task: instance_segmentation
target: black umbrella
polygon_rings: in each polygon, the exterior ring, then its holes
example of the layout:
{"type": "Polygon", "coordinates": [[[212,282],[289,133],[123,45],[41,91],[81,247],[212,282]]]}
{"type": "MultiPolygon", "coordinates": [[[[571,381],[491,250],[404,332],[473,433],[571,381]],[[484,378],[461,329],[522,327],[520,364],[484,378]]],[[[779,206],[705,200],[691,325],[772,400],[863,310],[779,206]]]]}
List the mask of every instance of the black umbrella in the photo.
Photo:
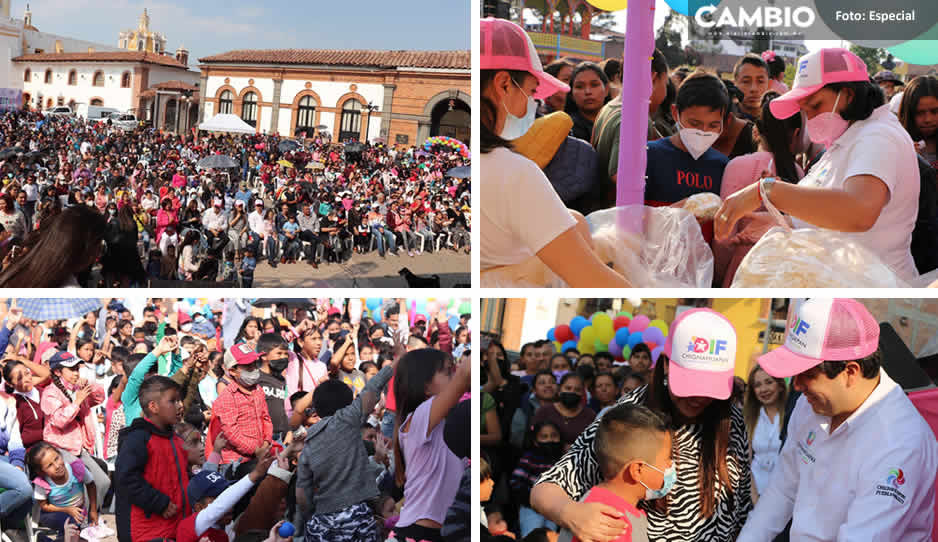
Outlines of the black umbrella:
{"type": "Polygon", "coordinates": [[[321,125],[317,125],[315,128],[315,130],[320,131],[325,131],[329,129],[330,128],[326,125],[322,124],[321,125]]]}
{"type": "Polygon", "coordinates": [[[364,148],[364,144],[357,142],[346,143],[344,149],[347,152],[361,152],[364,148]]]}
{"type": "Polygon", "coordinates": [[[261,298],[254,301],[252,305],[256,307],[268,307],[271,305],[284,305],[291,307],[303,308],[316,305],[315,301],[310,299],[294,298],[261,298]]]}
{"type": "Polygon", "coordinates": [[[283,140],[278,143],[278,150],[284,153],[297,150],[300,146],[300,144],[294,140],[283,140]]]}
{"type": "Polygon", "coordinates": [[[11,147],[0,150],[0,160],[5,160],[20,153],[24,153],[26,151],[21,147],[11,147]]]}
{"type": "Polygon", "coordinates": [[[451,169],[447,171],[445,175],[453,178],[462,179],[471,178],[471,170],[470,166],[459,166],[451,169]]]}
{"type": "Polygon", "coordinates": [[[218,169],[239,167],[240,163],[238,161],[231,157],[223,155],[211,155],[202,159],[197,163],[197,167],[205,169],[210,168],[218,169]]]}

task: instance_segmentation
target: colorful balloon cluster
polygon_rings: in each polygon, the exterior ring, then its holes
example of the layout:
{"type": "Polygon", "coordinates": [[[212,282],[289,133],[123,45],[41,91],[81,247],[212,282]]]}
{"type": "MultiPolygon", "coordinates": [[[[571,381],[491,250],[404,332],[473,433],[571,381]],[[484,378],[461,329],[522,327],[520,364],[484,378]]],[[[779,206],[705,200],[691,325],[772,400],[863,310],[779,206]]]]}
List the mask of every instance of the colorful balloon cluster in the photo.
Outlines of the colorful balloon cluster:
{"type": "MultiPolygon", "coordinates": [[[[411,327],[415,323],[417,315],[423,315],[427,321],[443,310],[449,316],[448,321],[451,330],[455,331],[459,324],[459,315],[471,313],[471,302],[467,299],[445,299],[427,298],[408,301],[408,314],[411,327]]],[[[382,314],[383,302],[382,298],[366,298],[363,303],[374,321],[380,322],[384,315],[382,314]]]]}
{"type": "Polygon", "coordinates": [[[652,361],[656,362],[663,348],[668,332],[668,324],[659,319],[651,320],[645,315],[634,316],[625,310],[617,314],[614,318],[603,312],[594,313],[588,320],[582,316],[576,316],[567,324],[558,325],[548,331],[547,338],[553,342],[559,353],[574,348],[582,354],[588,353],[607,352],[611,353],[617,361],[624,361],[630,357],[632,349],[639,343],[647,344],[652,354],[652,361]]]}
{"type": "Polygon", "coordinates": [[[461,141],[451,137],[445,136],[434,136],[427,139],[424,144],[424,149],[429,152],[433,149],[434,146],[438,146],[455,150],[464,158],[470,158],[470,152],[468,147],[461,141]]]}

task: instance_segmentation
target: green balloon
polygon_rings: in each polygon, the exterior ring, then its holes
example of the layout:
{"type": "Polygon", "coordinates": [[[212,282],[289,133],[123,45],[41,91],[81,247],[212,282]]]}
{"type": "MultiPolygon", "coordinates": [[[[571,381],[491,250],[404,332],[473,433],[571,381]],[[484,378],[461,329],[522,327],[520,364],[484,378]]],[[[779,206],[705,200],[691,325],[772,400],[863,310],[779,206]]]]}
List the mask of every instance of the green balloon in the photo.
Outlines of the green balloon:
{"type": "Polygon", "coordinates": [[[622,357],[627,361],[630,357],[631,352],[631,348],[627,345],[626,344],[623,348],[622,353],[622,357]]]}
{"type": "Polygon", "coordinates": [[[633,314],[627,311],[621,311],[616,315],[619,316],[625,316],[629,318],[630,320],[633,319],[633,314]]]}
{"type": "Polygon", "coordinates": [[[465,301],[460,304],[458,308],[459,314],[470,314],[471,312],[471,304],[469,301],[465,301]]]}
{"type": "Polygon", "coordinates": [[[608,352],[608,345],[605,343],[600,339],[596,339],[594,343],[596,352],[608,352]]]}

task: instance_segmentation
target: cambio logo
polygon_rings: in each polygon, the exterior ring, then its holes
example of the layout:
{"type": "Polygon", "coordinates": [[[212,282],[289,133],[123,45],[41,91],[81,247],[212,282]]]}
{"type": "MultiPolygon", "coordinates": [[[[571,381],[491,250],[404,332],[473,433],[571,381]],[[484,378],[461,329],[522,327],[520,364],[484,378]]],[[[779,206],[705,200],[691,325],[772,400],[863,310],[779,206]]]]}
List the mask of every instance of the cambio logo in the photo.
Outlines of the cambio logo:
{"type": "Polygon", "coordinates": [[[708,5],[698,9],[695,14],[695,21],[701,28],[726,27],[749,28],[782,28],[795,26],[806,29],[815,23],[816,15],[811,8],[804,6],[793,9],[789,7],[761,6],[755,7],[751,12],[740,6],[737,13],[726,7],[721,9],[713,5],[708,5]]]}

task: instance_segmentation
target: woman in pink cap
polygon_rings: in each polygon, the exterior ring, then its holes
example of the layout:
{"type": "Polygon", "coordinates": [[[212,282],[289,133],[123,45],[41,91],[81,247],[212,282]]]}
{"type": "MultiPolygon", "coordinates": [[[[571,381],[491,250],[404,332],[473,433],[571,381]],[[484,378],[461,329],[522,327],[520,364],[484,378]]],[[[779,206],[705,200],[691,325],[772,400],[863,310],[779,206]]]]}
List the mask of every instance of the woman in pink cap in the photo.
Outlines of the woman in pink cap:
{"type": "Polygon", "coordinates": [[[777,182],[774,177],[767,177],[734,193],[725,200],[715,219],[715,231],[717,239],[726,239],[740,219],[758,209],[765,199],[787,216],[793,227],[826,229],[850,234],[851,238],[874,251],[905,281],[918,277],[910,249],[912,233],[918,212],[920,182],[918,165],[912,140],[885,104],[882,91],[870,81],[866,64],[847,49],[830,48],[817,50],[800,58],[792,90],[772,101],[769,105],[775,118],[786,119],[803,111],[808,135],[813,142],[825,145],[826,151],[797,184],[777,182]]]}
{"type": "Polygon", "coordinates": [[[557,276],[571,287],[630,287],[629,281],[602,263],[592,249],[590,233],[583,217],[567,209],[540,168],[532,161],[511,150],[511,141],[524,135],[533,124],[537,107],[536,99],[544,100],[558,92],[569,92],[569,87],[544,71],[532,42],[523,29],[508,20],[487,18],[480,23],[482,108],[481,139],[481,165],[484,185],[480,209],[482,242],[481,261],[483,285],[495,285],[502,281],[542,287],[545,282],[555,282],[557,276]]]}
{"type": "MultiPolygon", "coordinates": [[[[712,542],[736,540],[751,508],[749,445],[742,411],[730,399],[733,386],[737,342],[735,329],[726,317],[710,309],[700,308],[683,312],[672,324],[663,351],[654,369],[651,383],[623,396],[616,404],[641,404],[669,415],[672,422],[676,482],[665,498],[641,501],[640,507],[647,515],[649,540],[670,540],[712,542]]],[[[578,502],[591,488],[603,480],[593,447],[602,412],[554,466],[543,474],[530,493],[530,506],[549,520],[571,530],[578,539],[591,542],[608,542],[619,539],[626,527],[618,510],[603,504],[578,502]]]]}

